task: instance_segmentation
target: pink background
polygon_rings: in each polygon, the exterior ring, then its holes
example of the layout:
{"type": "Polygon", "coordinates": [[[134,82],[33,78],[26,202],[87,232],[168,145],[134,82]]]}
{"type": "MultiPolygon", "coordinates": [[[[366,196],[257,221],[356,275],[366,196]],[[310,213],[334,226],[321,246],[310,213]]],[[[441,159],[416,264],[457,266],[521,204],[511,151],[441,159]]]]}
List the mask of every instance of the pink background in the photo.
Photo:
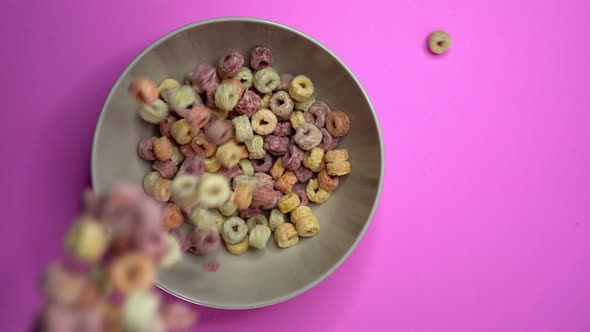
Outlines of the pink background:
{"type": "Polygon", "coordinates": [[[61,252],[61,235],[76,213],[79,194],[89,183],[90,149],[95,122],[108,91],[122,70],[142,49],[167,32],[194,21],[219,16],[255,16],[283,22],[313,36],[339,54],[364,85],[381,119],[386,151],[386,177],[380,206],[367,234],[349,260],[322,284],[293,300],[267,308],[237,312],[201,308],[201,331],[359,331],[360,327],[375,331],[590,331],[590,94],[590,46],[590,1],[490,1],[454,0],[357,1],[347,6],[344,1],[299,0],[295,1],[185,1],[157,0],[47,1],[3,0],[0,14],[1,52],[1,168],[2,206],[7,213],[1,224],[3,234],[0,302],[3,331],[25,331],[41,300],[34,286],[44,265],[61,252]],[[424,40],[433,29],[446,29],[453,37],[453,48],[446,56],[434,57],[425,53],[424,40]]]}

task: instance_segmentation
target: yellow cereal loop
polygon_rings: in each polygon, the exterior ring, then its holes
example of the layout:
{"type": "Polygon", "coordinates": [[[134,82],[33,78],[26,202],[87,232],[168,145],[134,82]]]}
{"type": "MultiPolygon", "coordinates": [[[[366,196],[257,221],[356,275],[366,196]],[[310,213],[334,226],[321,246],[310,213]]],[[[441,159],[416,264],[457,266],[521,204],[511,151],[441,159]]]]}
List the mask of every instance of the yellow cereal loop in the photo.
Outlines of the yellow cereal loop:
{"type": "Polygon", "coordinates": [[[232,168],[233,166],[237,165],[240,160],[241,150],[233,141],[229,141],[219,146],[216,152],[216,158],[220,163],[223,166],[228,169],[232,168]]]}
{"type": "Polygon", "coordinates": [[[198,190],[198,195],[200,204],[206,207],[218,207],[226,203],[231,194],[230,186],[228,180],[224,176],[217,174],[210,174],[206,173],[199,181],[198,190]]]}
{"type": "Polygon", "coordinates": [[[345,149],[334,149],[336,150],[331,150],[326,152],[325,154],[325,158],[324,159],[326,163],[337,162],[344,161],[348,161],[349,157],[349,152],[345,149]]]}
{"type": "Polygon", "coordinates": [[[350,173],[351,169],[351,165],[349,161],[338,161],[340,162],[335,162],[327,163],[326,166],[326,170],[329,175],[336,176],[340,176],[345,175],[350,173]]]}
{"type": "Polygon", "coordinates": [[[312,210],[307,206],[300,205],[293,210],[290,215],[291,221],[294,225],[298,220],[300,220],[303,218],[308,216],[312,216],[312,210]]]}
{"type": "Polygon", "coordinates": [[[277,227],[274,235],[274,239],[277,245],[281,248],[287,248],[292,246],[298,243],[299,239],[298,234],[294,225],[290,223],[284,223],[277,227]]]}
{"type": "Polygon", "coordinates": [[[143,186],[144,190],[147,194],[152,195],[154,194],[154,188],[156,181],[162,178],[158,171],[152,171],[145,176],[143,180],[143,186]]]}
{"type": "Polygon", "coordinates": [[[220,210],[221,214],[227,217],[230,217],[234,215],[234,212],[235,214],[237,210],[237,206],[230,200],[228,200],[225,204],[220,207],[219,208],[219,212],[220,210]]]}
{"type": "Polygon", "coordinates": [[[311,170],[317,169],[321,164],[322,160],[324,157],[324,150],[318,147],[315,147],[310,150],[305,152],[303,162],[304,166],[311,170]]]}
{"type": "Polygon", "coordinates": [[[169,78],[164,80],[163,80],[158,87],[158,91],[160,95],[163,99],[167,101],[168,100],[167,96],[167,92],[172,89],[174,89],[180,87],[180,83],[177,80],[169,78]]]}
{"type": "Polygon", "coordinates": [[[105,252],[107,245],[107,235],[104,226],[99,222],[90,217],[83,217],[71,226],[66,236],[65,247],[68,252],[73,256],[86,263],[93,263],[99,260],[105,252]]]}
{"type": "Polygon", "coordinates": [[[259,109],[269,109],[270,105],[270,101],[272,97],[272,93],[266,93],[261,99],[259,109]]]}
{"type": "Polygon", "coordinates": [[[273,179],[277,180],[278,179],[284,174],[285,170],[285,168],[282,163],[282,158],[277,158],[277,159],[271,168],[269,172],[273,179]]]}
{"type": "Polygon", "coordinates": [[[221,163],[214,157],[209,157],[211,158],[205,158],[205,171],[209,173],[214,173],[218,171],[221,167],[221,163]]]}
{"type": "Polygon", "coordinates": [[[249,238],[247,237],[243,237],[245,238],[241,241],[235,244],[230,244],[232,243],[225,242],[226,247],[231,254],[236,255],[240,255],[244,253],[248,250],[250,245],[249,242],[249,238]]]}
{"type": "Polygon", "coordinates": [[[297,232],[300,237],[312,237],[317,234],[320,230],[320,226],[316,217],[311,215],[298,220],[295,225],[297,232]]]}
{"type": "Polygon", "coordinates": [[[211,114],[213,119],[223,120],[228,118],[229,114],[229,112],[228,110],[224,110],[218,109],[214,108],[216,109],[210,109],[211,114]]]}
{"type": "Polygon", "coordinates": [[[171,130],[171,134],[174,139],[177,143],[182,145],[189,144],[194,137],[198,131],[192,127],[188,125],[185,119],[183,119],[178,121],[173,124],[171,130]]]}
{"type": "Polygon", "coordinates": [[[179,165],[185,160],[185,156],[181,153],[178,147],[179,146],[174,145],[173,148],[173,152],[171,158],[172,162],[178,166],[179,165]]]}
{"type": "Polygon", "coordinates": [[[295,193],[291,192],[283,196],[279,199],[278,206],[279,210],[283,213],[287,213],[292,211],[294,209],[300,204],[300,200],[299,196],[295,193]]]}
{"type": "Polygon", "coordinates": [[[302,111],[295,111],[291,113],[290,120],[292,127],[296,130],[298,129],[306,123],[304,116],[302,111]]]}
{"type": "Polygon", "coordinates": [[[310,201],[315,203],[320,204],[328,200],[331,196],[331,192],[325,190],[319,187],[319,184],[317,179],[310,179],[306,189],[306,192],[310,201]]]}
{"type": "Polygon", "coordinates": [[[289,94],[295,101],[299,102],[303,102],[309,99],[313,95],[314,91],[314,87],[312,82],[307,76],[303,75],[299,75],[294,77],[289,86],[289,91],[288,89],[289,94]]]}

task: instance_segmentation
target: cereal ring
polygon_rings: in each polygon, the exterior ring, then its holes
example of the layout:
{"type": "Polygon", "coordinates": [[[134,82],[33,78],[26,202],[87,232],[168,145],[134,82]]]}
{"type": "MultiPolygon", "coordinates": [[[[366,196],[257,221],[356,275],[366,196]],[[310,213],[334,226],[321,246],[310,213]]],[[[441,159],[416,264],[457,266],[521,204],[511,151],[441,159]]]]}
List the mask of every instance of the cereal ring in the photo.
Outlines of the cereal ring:
{"type": "Polygon", "coordinates": [[[182,145],[190,143],[193,138],[198,132],[194,127],[189,126],[185,119],[183,119],[174,123],[170,131],[172,136],[177,143],[182,145]]]}
{"type": "Polygon", "coordinates": [[[218,207],[224,204],[229,198],[231,194],[231,191],[228,180],[224,177],[220,175],[216,174],[205,174],[201,179],[199,183],[198,189],[200,202],[203,206],[208,207],[218,207]]]}
{"type": "Polygon", "coordinates": [[[272,187],[274,184],[274,182],[272,178],[269,174],[261,173],[256,173],[255,172],[254,177],[257,181],[258,185],[258,188],[261,188],[265,186],[270,186],[272,189],[272,187]]]}
{"type": "Polygon", "coordinates": [[[235,244],[229,243],[225,243],[227,250],[232,254],[236,255],[240,255],[247,251],[249,248],[249,238],[247,237],[243,237],[245,238],[241,241],[235,244]]]}
{"type": "Polygon", "coordinates": [[[254,75],[254,86],[259,92],[263,93],[267,93],[271,92],[277,88],[280,82],[280,78],[277,72],[271,67],[267,67],[257,71],[254,75]]]}
{"type": "Polygon", "coordinates": [[[171,189],[171,200],[175,203],[184,208],[190,209],[196,205],[198,201],[198,193],[197,191],[199,180],[197,176],[186,174],[181,174],[176,176],[172,182],[171,189]]]}
{"type": "Polygon", "coordinates": [[[187,123],[192,127],[196,129],[200,129],[206,125],[209,121],[211,117],[211,113],[208,107],[203,105],[199,105],[201,106],[196,106],[191,109],[185,117],[187,123]]]}
{"type": "Polygon", "coordinates": [[[250,232],[249,241],[251,246],[261,250],[266,248],[266,245],[271,235],[271,231],[269,227],[265,225],[256,225],[250,232]]]}
{"type": "Polygon", "coordinates": [[[290,223],[283,223],[275,229],[274,238],[277,245],[281,248],[287,248],[292,246],[298,243],[299,239],[297,232],[294,225],[290,223]]]}
{"type": "Polygon", "coordinates": [[[279,178],[284,174],[285,170],[284,166],[282,164],[282,158],[277,158],[275,162],[271,168],[269,172],[269,173],[272,177],[275,180],[279,178]]]}
{"type": "Polygon", "coordinates": [[[161,161],[156,160],[152,165],[152,169],[153,169],[159,172],[163,178],[168,179],[169,179],[173,178],[176,173],[178,169],[177,165],[172,162],[171,160],[161,161]]]}
{"type": "Polygon", "coordinates": [[[109,268],[109,278],[114,289],[124,294],[128,294],[140,290],[146,290],[152,287],[156,278],[156,271],[152,262],[147,256],[136,253],[128,253],[115,258],[109,268]]]}
{"type": "Polygon", "coordinates": [[[184,221],[184,217],[180,208],[177,204],[169,203],[164,206],[162,211],[163,221],[165,227],[167,231],[175,229],[181,226],[184,221]]]}
{"type": "Polygon", "coordinates": [[[326,128],[331,135],[335,137],[341,137],[347,135],[350,129],[350,120],[346,113],[339,111],[334,111],[329,113],[326,117],[326,128]]]}
{"type": "Polygon", "coordinates": [[[313,175],[313,172],[307,168],[302,166],[297,169],[294,172],[297,178],[300,183],[304,183],[308,181],[313,175]]]}
{"type": "Polygon", "coordinates": [[[152,171],[145,176],[143,180],[143,187],[145,192],[151,195],[153,195],[154,186],[156,181],[161,178],[160,174],[156,171],[152,171]]]}
{"type": "Polygon", "coordinates": [[[247,67],[243,67],[231,78],[233,79],[239,82],[240,82],[245,89],[249,89],[252,86],[253,82],[253,74],[251,70],[247,67]]]}
{"type": "Polygon", "coordinates": [[[230,199],[223,205],[218,208],[222,215],[228,217],[230,217],[234,215],[237,211],[237,206],[233,203],[231,199],[230,199]]]}
{"type": "Polygon", "coordinates": [[[149,161],[155,160],[155,156],[153,150],[154,146],[154,142],[155,142],[157,138],[155,137],[151,137],[149,138],[145,138],[141,140],[138,146],[138,154],[141,159],[149,161]]]}
{"type": "Polygon", "coordinates": [[[71,226],[66,235],[65,246],[66,251],[71,255],[86,263],[93,263],[99,260],[103,255],[107,247],[107,234],[104,225],[90,217],[83,217],[71,226]]]}
{"type": "Polygon", "coordinates": [[[272,157],[268,154],[266,154],[263,159],[253,160],[252,165],[253,163],[253,167],[256,172],[268,172],[272,166],[273,162],[272,157]]]}
{"type": "Polygon", "coordinates": [[[285,73],[280,75],[280,83],[276,90],[279,91],[288,91],[290,84],[294,76],[293,75],[288,73],[285,73]]]}
{"type": "Polygon", "coordinates": [[[222,84],[226,83],[234,85],[237,88],[238,92],[238,101],[241,99],[246,89],[238,80],[230,79],[226,79],[221,82],[222,84]]]}
{"type": "Polygon", "coordinates": [[[166,95],[167,97],[167,92],[172,89],[174,89],[180,87],[180,83],[177,80],[169,78],[163,80],[158,87],[158,91],[161,97],[165,100],[166,95]]]}
{"type": "Polygon", "coordinates": [[[312,211],[308,206],[304,206],[300,205],[293,210],[290,215],[291,222],[294,224],[298,221],[306,217],[311,216],[313,215],[312,211]]]}
{"type": "Polygon", "coordinates": [[[296,130],[297,130],[303,126],[306,122],[304,115],[302,111],[296,111],[291,113],[290,120],[292,127],[296,130]]]}
{"type": "Polygon", "coordinates": [[[228,180],[230,181],[237,176],[238,176],[242,175],[242,171],[238,164],[228,169],[227,168],[223,168],[219,170],[218,174],[223,176],[228,180]]]}
{"type": "Polygon", "coordinates": [[[249,218],[257,215],[261,213],[261,209],[259,207],[255,207],[251,205],[251,206],[244,210],[237,211],[240,218],[249,218]]]}
{"type": "Polygon", "coordinates": [[[186,158],[186,159],[180,167],[179,174],[183,174],[192,175],[198,177],[202,176],[205,172],[205,162],[203,157],[199,155],[193,155],[186,158]]]}
{"type": "Polygon", "coordinates": [[[166,202],[170,199],[171,195],[171,181],[163,178],[161,178],[157,180],[156,181],[153,188],[153,195],[156,200],[162,202],[166,202]]]}
{"type": "Polygon", "coordinates": [[[249,158],[252,159],[261,159],[265,157],[266,151],[263,149],[264,141],[261,135],[254,135],[253,139],[245,142],[247,148],[249,152],[249,158]]]}
{"type": "Polygon", "coordinates": [[[337,145],[339,141],[339,138],[335,137],[332,136],[325,128],[321,128],[320,130],[323,136],[322,141],[318,147],[322,149],[324,151],[328,151],[334,149],[337,145]]]}
{"type": "Polygon", "coordinates": [[[295,145],[291,145],[288,152],[282,157],[282,163],[285,168],[293,171],[299,168],[303,159],[304,153],[303,151],[296,146],[295,145]]]}
{"type": "Polygon", "coordinates": [[[312,237],[317,234],[320,230],[320,226],[316,217],[312,215],[311,216],[307,216],[301,219],[295,223],[295,225],[297,232],[300,237],[312,237]]]}
{"type": "Polygon", "coordinates": [[[209,157],[211,158],[206,158],[204,162],[205,162],[205,171],[209,173],[214,173],[218,171],[221,167],[221,165],[218,160],[214,157],[209,157]]]}
{"type": "Polygon", "coordinates": [[[320,165],[323,159],[324,154],[324,150],[318,147],[315,147],[310,150],[305,152],[303,161],[303,165],[309,169],[313,171],[313,170],[318,168],[320,165]]]}
{"type": "Polygon", "coordinates": [[[317,179],[311,179],[308,183],[306,190],[309,200],[315,203],[320,204],[326,201],[330,198],[331,194],[332,193],[321,188],[320,189],[317,179]]]}
{"type": "Polygon", "coordinates": [[[249,187],[253,190],[258,188],[258,181],[254,176],[240,175],[235,177],[234,176],[232,183],[232,190],[236,190],[237,187],[241,185],[245,185],[249,187]]]}
{"type": "Polygon", "coordinates": [[[307,206],[309,203],[309,199],[305,190],[301,188],[294,187],[292,190],[292,192],[297,194],[299,196],[300,200],[300,205],[305,206],[307,206]]]}
{"type": "Polygon", "coordinates": [[[243,219],[236,217],[232,217],[227,219],[223,225],[222,234],[223,238],[226,243],[236,244],[243,240],[246,236],[248,232],[248,228],[245,221],[243,219]]]}
{"type": "Polygon", "coordinates": [[[430,51],[434,54],[440,55],[446,52],[451,46],[451,39],[449,35],[445,31],[440,30],[433,32],[429,35],[428,42],[428,46],[430,51]]]}
{"type": "Polygon", "coordinates": [[[241,169],[243,174],[248,176],[252,176],[254,175],[254,171],[253,166],[250,160],[244,159],[243,159],[239,161],[239,165],[241,169]]]}
{"type": "Polygon", "coordinates": [[[208,210],[200,207],[196,207],[191,210],[189,217],[189,221],[198,228],[207,228],[214,229],[221,233],[222,230],[222,226],[225,220],[225,219],[219,211],[213,210],[208,210]]]}
{"type": "Polygon", "coordinates": [[[346,161],[340,161],[338,162],[326,163],[326,170],[329,175],[336,176],[342,176],[350,173],[351,167],[351,166],[350,162],[346,161]]]}
{"type": "Polygon", "coordinates": [[[292,192],[292,189],[295,183],[297,183],[297,179],[296,176],[293,171],[289,170],[287,170],[280,178],[276,180],[275,185],[274,183],[275,188],[286,194],[292,192]]]}
{"type": "Polygon", "coordinates": [[[235,137],[238,142],[244,142],[253,138],[253,130],[248,117],[244,114],[233,119],[232,121],[235,131],[235,137]]]}
{"type": "Polygon", "coordinates": [[[276,136],[290,136],[292,133],[292,126],[289,120],[284,122],[279,122],[273,133],[276,136]]]}
{"type": "Polygon", "coordinates": [[[242,97],[235,107],[234,112],[239,115],[245,115],[250,118],[259,108],[261,103],[261,99],[257,94],[250,90],[249,90],[244,93],[242,97]]]}
{"type": "Polygon", "coordinates": [[[264,143],[263,148],[269,153],[275,156],[281,156],[287,153],[289,148],[289,137],[284,137],[273,135],[269,135],[264,138],[264,143]]]}
{"type": "Polygon", "coordinates": [[[210,109],[211,114],[213,119],[218,120],[223,120],[228,119],[228,117],[230,113],[229,111],[222,110],[214,108],[212,109],[210,109]]]}
{"type": "Polygon", "coordinates": [[[246,145],[241,145],[241,144],[237,146],[240,148],[241,152],[240,158],[241,160],[246,159],[249,157],[249,153],[248,149],[246,145]]]}
{"type": "Polygon", "coordinates": [[[195,151],[193,149],[190,144],[184,144],[186,145],[181,145],[180,144],[179,149],[181,153],[185,158],[191,156],[196,155],[195,151]]]}
{"type": "Polygon", "coordinates": [[[250,66],[256,71],[272,66],[273,61],[272,56],[272,52],[269,48],[260,46],[254,48],[250,50],[250,66]]]}
{"type": "Polygon", "coordinates": [[[165,136],[171,139],[174,139],[171,133],[172,126],[179,120],[176,116],[169,116],[164,119],[164,120],[160,122],[159,126],[159,130],[162,136],[165,136]]]}
{"type": "Polygon", "coordinates": [[[305,118],[306,122],[313,124],[318,128],[324,127],[327,114],[331,112],[331,111],[328,105],[320,101],[313,103],[313,104],[305,114],[305,118]]]}
{"type": "Polygon", "coordinates": [[[137,111],[140,118],[149,123],[154,124],[158,124],[164,120],[168,116],[169,112],[168,106],[163,100],[157,99],[150,105],[145,105],[143,104],[139,106],[137,111]]]}
{"type": "Polygon", "coordinates": [[[325,158],[324,159],[326,163],[337,162],[344,161],[348,161],[349,159],[349,154],[347,150],[345,149],[334,149],[336,150],[331,150],[326,152],[325,154],[325,158]]]}
{"type": "MultiPolygon", "coordinates": [[[[211,90],[207,90],[206,93],[206,106],[210,107],[212,109],[217,109],[217,107],[215,99],[217,89],[219,85],[219,83],[218,82],[211,90]]],[[[230,111],[228,110],[223,110],[226,111],[230,111]]]]}
{"type": "Polygon", "coordinates": [[[166,137],[164,136],[154,140],[153,145],[153,149],[154,155],[157,159],[161,161],[165,161],[171,159],[173,152],[173,146],[172,142],[166,137]]]}
{"type": "Polygon", "coordinates": [[[318,179],[319,187],[327,191],[335,191],[339,184],[339,177],[334,177],[330,176],[326,170],[323,170],[319,172],[317,179],[318,179]]]}
{"type": "Polygon", "coordinates": [[[251,123],[252,128],[257,134],[262,135],[268,135],[272,133],[275,129],[278,122],[276,117],[274,113],[267,109],[260,109],[252,116],[251,123]]]}
{"type": "Polygon", "coordinates": [[[299,206],[300,202],[299,196],[295,193],[291,192],[281,197],[281,198],[278,203],[278,207],[281,212],[284,213],[288,213],[298,206],[299,206]]]}
{"type": "MultiPolygon", "coordinates": [[[[118,326],[117,331],[150,331],[159,330],[156,326],[160,323],[158,318],[159,314],[158,312],[160,305],[160,298],[154,293],[142,290],[131,293],[126,297],[119,310],[120,311],[116,320],[115,326],[118,326]]],[[[99,327],[98,331],[103,331],[105,330],[99,327]]],[[[89,331],[85,328],[80,330],[89,331]]],[[[163,326],[159,328],[163,331],[163,326]]]]}
{"type": "Polygon", "coordinates": [[[279,226],[285,223],[286,216],[277,208],[271,210],[269,220],[269,225],[270,229],[274,232],[278,226],[279,226]]]}
{"type": "Polygon", "coordinates": [[[240,159],[241,154],[241,150],[233,141],[229,141],[219,146],[217,150],[216,155],[217,160],[221,163],[221,165],[228,169],[229,169],[237,165],[240,159]]]}
{"type": "Polygon", "coordinates": [[[137,78],[130,82],[128,91],[132,98],[139,103],[147,105],[151,105],[154,101],[158,99],[158,89],[154,83],[150,80],[145,78],[137,78]]]}
{"type": "Polygon", "coordinates": [[[223,56],[222,56],[218,63],[218,72],[220,77],[224,78],[231,77],[237,74],[240,69],[244,64],[245,61],[243,55],[236,50],[230,50],[223,56]]]}
{"type": "Polygon", "coordinates": [[[316,99],[315,95],[313,95],[307,100],[303,102],[295,102],[295,108],[296,110],[300,110],[306,112],[308,111],[312,104],[316,103],[316,99]]]}
{"type": "Polygon", "coordinates": [[[190,108],[194,104],[197,99],[197,95],[192,87],[187,85],[184,85],[167,91],[166,95],[166,99],[171,109],[177,112],[190,108]]]}
{"type": "Polygon", "coordinates": [[[249,232],[250,232],[258,225],[264,226],[268,226],[268,219],[265,215],[261,214],[258,215],[250,218],[246,221],[248,228],[249,232]]]}
{"type": "Polygon", "coordinates": [[[231,122],[226,120],[214,120],[205,125],[204,131],[208,140],[213,144],[218,145],[224,143],[230,139],[232,135],[233,129],[231,122]]]}
{"type": "Polygon", "coordinates": [[[212,252],[216,251],[220,247],[221,241],[219,234],[216,230],[209,228],[199,228],[187,234],[187,238],[186,239],[189,245],[188,251],[194,254],[199,255],[203,255],[212,252]]]}
{"type": "Polygon", "coordinates": [[[201,64],[194,69],[191,76],[191,82],[193,87],[198,94],[210,91],[214,91],[219,84],[220,81],[215,68],[209,64],[201,64]]]}
{"type": "Polygon", "coordinates": [[[294,77],[291,82],[288,90],[289,94],[294,100],[299,102],[303,102],[309,99],[313,95],[314,91],[314,86],[311,80],[307,76],[303,75],[299,75],[294,77]]]}
{"type": "Polygon", "coordinates": [[[258,188],[253,192],[251,206],[255,207],[259,207],[263,205],[268,205],[274,203],[274,199],[276,199],[276,193],[272,186],[267,185],[258,188]]]}
{"type": "Polygon", "coordinates": [[[181,244],[174,235],[168,234],[164,234],[168,250],[165,256],[161,258],[160,265],[161,268],[167,268],[173,266],[181,260],[182,256],[181,244]]]}
{"type": "Polygon", "coordinates": [[[261,99],[260,104],[258,109],[269,109],[270,107],[270,101],[272,97],[272,93],[266,93],[261,99]]]}
{"type": "Polygon", "coordinates": [[[227,82],[222,82],[217,88],[215,92],[215,104],[218,108],[223,110],[230,111],[236,106],[241,97],[241,92],[239,88],[234,84],[227,82]]]}
{"type": "Polygon", "coordinates": [[[295,143],[303,150],[309,150],[319,145],[323,139],[323,135],[321,131],[314,125],[310,123],[304,123],[296,132],[294,139],[295,143]]]}
{"type": "Polygon", "coordinates": [[[185,160],[185,157],[183,153],[181,153],[180,148],[179,150],[178,146],[174,145],[172,154],[171,159],[172,160],[174,164],[179,165],[185,160]]]}
{"type": "Polygon", "coordinates": [[[208,158],[216,154],[217,149],[216,145],[215,145],[209,141],[205,133],[199,132],[192,140],[190,146],[196,155],[199,155],[208,158]]]}
{"type": "Polygon", "coordinates": [[[289,120],[290,115],[294,108],[294,102],[286,91],[280,91],[272,95],[269,106],[272,112],[276,115],[278,119],[283,120],[289,120]]]}

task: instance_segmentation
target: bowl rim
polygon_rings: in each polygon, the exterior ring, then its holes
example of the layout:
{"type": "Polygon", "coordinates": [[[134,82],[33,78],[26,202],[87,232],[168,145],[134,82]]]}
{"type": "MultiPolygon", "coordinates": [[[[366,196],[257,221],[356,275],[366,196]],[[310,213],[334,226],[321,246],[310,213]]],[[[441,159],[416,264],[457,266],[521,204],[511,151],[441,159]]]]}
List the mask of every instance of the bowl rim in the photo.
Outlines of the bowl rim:
{"type": "Polygon", "coordinates": [[[114,83],[102,106],[93,135],[91,158],[91,184],[93,189],[96,176],[95,162],[97,153],[96,144],[107,106],[110,102],[118,86],[134,65],[150,51],[171,37],[179,33],[196,27],[214,23],[227,22],[237,22],[260,23],[269,25],[283,29],[300,36],[317,45],[335,59],[346,71],[354,81],[361,91],[369,106],[377,131],[380,148],[380,170],[377,193],[366,222],[351,246],[333,266],[320,276],[308,284],[293,292],[269,300],[256,302],[246,305],[223,305],[212,302],[200,301],[175,292],[157,282],[156,286],[170,295],[191,303],[217,309],[245,310],[265,307],[281,303],[294,298],[306,292],[321,283],[345,262],[359,244],[371,224],[380,201],[384,181],[385,163],[384,143],[380,123],[373,105],[366,91],[358,79],[342,59],[320,42],[312,37],[290,26],[267,19],[243,16],[228,16],[211,18],[190,23],[177,28],[160,37],[145,48],[129,63],[114,83]]]}

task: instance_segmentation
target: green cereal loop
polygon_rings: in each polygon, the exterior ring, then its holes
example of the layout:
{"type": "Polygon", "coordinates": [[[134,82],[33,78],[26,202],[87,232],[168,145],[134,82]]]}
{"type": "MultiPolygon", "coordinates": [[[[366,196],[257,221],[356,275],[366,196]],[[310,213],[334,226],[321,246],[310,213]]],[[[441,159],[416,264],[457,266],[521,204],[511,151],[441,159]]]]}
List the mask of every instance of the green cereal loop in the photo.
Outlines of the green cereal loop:
{"type": "Polygon", "coordinates": [[[303,111],[308,111],[308,110],[312,104],[316,102],[316,98],[315,95],[313,95],[307,100],[303,102],[295,102],[295,109],[303,111]]]}
{"type": "Polygon", "coordinates": [[[179,165],[185,160],[185,156],[181,153],[178,147],[179,146],[174,145],[173,148],[173,153],[171,158],[172,162],[178,166],[179,165]]]}
{"type": "Polygon", "coordinates": [[[184,85],[177,88],[169,90],[167,94],[167,98],[168,102],[173,110],[181,110],[187,108],[195,102],[196,98],[196,93],[192,87],[188,85],[184,85]]]}
{"type": "Polygon", "coordinates": [[[222,215],[223,215],[226,217],[230,217],[234,215],[237,211],[237,206],[230,200],[228,200],[225,204],[218,208],[222,215]]]}
{"type": "Polygon", "coordinates": [[[235,136],[236,140],[240,142],[244,142],[253,138],[253,130],[249,118],[245,115],[241,115],[231,120],[235,129],[235,136]]]}
{"type": "Polygon", "coordinates": [[[240,185],[249,185],[253,187],[254,189],[258,185],[258,181],[255,177],[246,175],[239,175],[235,177],[234,177],[232,181],[232,190],[234,190],[240,185]]]}
{"type": "Polygon", "coordinates": [[[303,111],[296,111],[291,113],[290,120],[292,127],[296,130],[303,126],[306,122],[304,116],[303,111]]]}
{"type": "Polygon", "coordinates": [[[154,186],[157,180],[161,178],[160,174],[156,171],[152,171],[145,176],[143,180],[143,187],[145,192],[150,195],[153,195],[153,192],[154,186]]]}
{"type": "Polygon", "coordinates": [[[158,124],[164,120],[168,116],[169,112],[168,105],[163,101],[158,99],[150,105],[140,105],[137,111],[140,118],[149,123],[154,124],[158,124]]]}
{"type": "Polygon", "coordinates": [[[244,175],[251,176],[255,175],[254,174],[254,170],[251,161],[247,159],[242,159],[241,161],[240,159],[239,165],[244,175]]]}
{"type": "Polygon", "coordinates": [[[270,67],[265,68],[258,71],[254,74],[254,85],[257,90],[262,93],[267,93],[271,92],[277,88],[280,83],[280,77],[274,69],[270,67]]]}
{"type": "Polygon", "coordinates": [[[275,208],[271,210],[269,220],[269,224],[270,230],[274,232],[277,227],[286,222],[286,216],[277,208],[275,208]]]}
{"type": "Polygon", "coordinates": [[[263,159],[266,153],[266,152],[263,147],[264,141],[263,142],[263,137],[259,135],[254,135],[253,139],[245,142],[247,148],[249,152],[249,155],[250,159],[263,159]]]}
{"type": "Polygon", "coordinates": [[[223,216],[219,211],[215,210],[209,210],[195,206],[192,210],[189,216],[189,221],[198,228],[211,228],[221,232],[222,226],[225,220],[223,216]]]}
{"type": "Polygon", "coordinates": [[[238,81],[244,86],[245,89],[249,89],[253,84],[253,74],[249,67],[242,67],[237,73],[236,75],[231,78],[238,81]]]}
{"type": "Polygon", "coordinates": [[[253,228],[257,225],[262,225],[267,226],[268,224],[268,219],[265,215],[261,214],[258,215],[253,217],[252,217],[247,220],[248,231],[251,232],[253,228]]]}
{"type": "Polygon", "coordinates": [[[225,111],[230,111],[236,106],[238,102],[240,97],[240,93],[236,85],[226,82],[219,85],[215,93],[215,103],[218,108],[225,111]]]}

